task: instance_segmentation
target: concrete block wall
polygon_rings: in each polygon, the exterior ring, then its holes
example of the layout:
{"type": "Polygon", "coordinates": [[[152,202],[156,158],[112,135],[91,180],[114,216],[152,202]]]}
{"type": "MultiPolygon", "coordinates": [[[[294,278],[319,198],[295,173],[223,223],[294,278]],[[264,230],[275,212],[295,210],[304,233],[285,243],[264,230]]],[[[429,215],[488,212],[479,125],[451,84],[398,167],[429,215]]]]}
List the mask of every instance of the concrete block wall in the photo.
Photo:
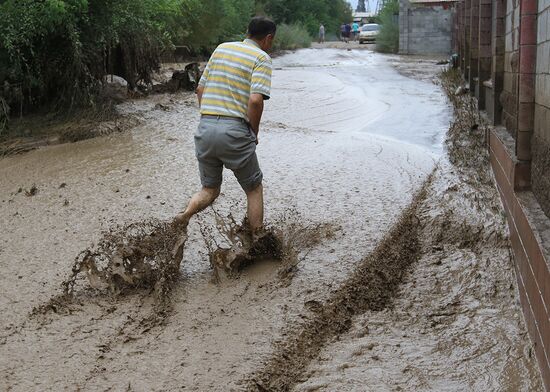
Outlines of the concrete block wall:
{"type": "Polygon", "coordinates": [[[436,54],[449,55],[452,51],[453,39],[453,22],[454,8],[445,9],[441,6],[418,5],[412,4],[406,0],[400,0],[400,46],[399,51],[403,54],[436,54]]]}
{"type": "Polygon", "coordinates": [[[535,100],[534,133],[532,143],[532,187],[536,197],[546,214],[550,217],[550,0],[538,0],[537,37],[536,70],[535,83],[535,100]]]}

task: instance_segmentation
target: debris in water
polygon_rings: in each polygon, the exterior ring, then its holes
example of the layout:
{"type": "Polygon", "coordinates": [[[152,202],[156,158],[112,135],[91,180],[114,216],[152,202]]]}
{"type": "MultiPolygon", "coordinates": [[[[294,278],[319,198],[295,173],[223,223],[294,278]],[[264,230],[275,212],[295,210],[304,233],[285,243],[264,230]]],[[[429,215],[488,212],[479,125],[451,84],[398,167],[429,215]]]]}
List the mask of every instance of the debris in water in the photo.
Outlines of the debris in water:
{"type": "Polygon", "coordinates": [[[26,196],[30,197],[35,196],[38,192],[39,191],[36,185],[34,183],[30,189],[25,191],[26,196]]]}

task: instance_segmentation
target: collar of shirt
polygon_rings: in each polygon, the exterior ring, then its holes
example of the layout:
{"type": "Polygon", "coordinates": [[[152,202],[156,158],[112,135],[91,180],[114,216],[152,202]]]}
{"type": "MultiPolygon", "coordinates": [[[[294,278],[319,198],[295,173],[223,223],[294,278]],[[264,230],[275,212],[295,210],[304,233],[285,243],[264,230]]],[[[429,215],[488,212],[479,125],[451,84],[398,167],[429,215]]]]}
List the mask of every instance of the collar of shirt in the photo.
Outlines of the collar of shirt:
{"type": "Polygon", "coordinates": [[[259,44],[253,40],[248,38],[244,40],[244,44],[245,42],[246,44],[254,46],[261,49],[259,44]]]}

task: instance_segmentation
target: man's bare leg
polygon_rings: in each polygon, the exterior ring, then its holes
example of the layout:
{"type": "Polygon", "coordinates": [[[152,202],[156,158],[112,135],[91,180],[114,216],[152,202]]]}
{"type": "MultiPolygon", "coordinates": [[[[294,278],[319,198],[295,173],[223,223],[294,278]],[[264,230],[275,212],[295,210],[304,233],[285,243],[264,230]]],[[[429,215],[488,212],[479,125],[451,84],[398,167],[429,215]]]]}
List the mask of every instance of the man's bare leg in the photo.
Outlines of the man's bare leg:
{"type": "Polygon", "coordinates": [[[187,239],[187,226],[192,216],[203,210],[212,204],[220,194],[220,187],[214,188],[209,188],[203,187],[200,191],[193,195],[186,208],[183,212],[177,215],[174,222],[179,227],[181,227],[182,231],[180,238],[176,242],[172,255],[176,260],[181,261],[183,254],[183,248],[187,239]]]}
{"type": "Polygon", "coordinates": [[[220,187],[215,188],[211,188],[203,187],[200,191],[193,195],[184,211],[177,215],[175,219],[177,223],[187,225],[192,216],[205,209],[213,203],[220,194],[220,187]]]}
{"type": "Polygon", "coordinates": [[[258,233],[263,227],[264,212],[263,195],[263,187],[260,183],[260,185],[250,191],[246,192],[247,198],[247,214],[250,226],[253,233],[258,233]]]}

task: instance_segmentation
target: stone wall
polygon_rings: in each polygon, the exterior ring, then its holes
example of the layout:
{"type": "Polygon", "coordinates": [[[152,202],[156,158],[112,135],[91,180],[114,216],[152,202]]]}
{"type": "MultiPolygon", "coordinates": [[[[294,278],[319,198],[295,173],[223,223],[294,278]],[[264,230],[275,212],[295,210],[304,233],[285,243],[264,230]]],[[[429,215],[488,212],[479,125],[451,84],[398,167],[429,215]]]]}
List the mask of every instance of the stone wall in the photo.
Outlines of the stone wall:
{"type": "Polygon", "coordinates": [[[441,6],[428,6],[417,4],[412,4],[407,0],[400,0],[400,13],[399,17],[400,31],[400,44],[399,51],[403,54],[436,54],[447,55],[451,54],[453,41],[453,18],[454,8],[445,9],[441,6]]]}
{"type": "Polygon", "coordinates": [[[535,91],[535,119],[534,134],[532,144],[532,187],[536,197],[546,214],[550,217],[550,0],[538,0],[537,52],[535,91]]]}
{"type": "Polygon", "coordinates": [[[503,110],[502,117],[502,123],[510,132],[515,138],[517,130],[518,91],[519,73],[519,33],[520,9],[518,0],[507,0],[505,22],[505,42],[504,65],[504,80],[503,91],[500,97],[503,110]]]}

